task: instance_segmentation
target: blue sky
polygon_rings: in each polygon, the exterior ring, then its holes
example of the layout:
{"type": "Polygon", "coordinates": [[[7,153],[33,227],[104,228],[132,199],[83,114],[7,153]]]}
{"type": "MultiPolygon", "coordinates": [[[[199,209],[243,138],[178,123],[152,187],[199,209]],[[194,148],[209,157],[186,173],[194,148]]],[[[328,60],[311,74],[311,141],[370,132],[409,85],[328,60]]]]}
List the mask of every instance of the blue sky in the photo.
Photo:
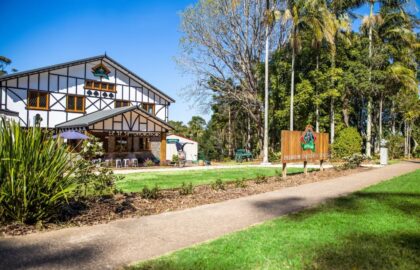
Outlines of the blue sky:
{"type": "MultiPolygon", "coordinates": [[[[179,28],[179,12],[196,0],[89,0],[39,0],[35,1],[1,0],[2,20],[0,50],[0,54],[11,58],[13,62],[11,66],[21,71],[25,70],[106,53],[113,58],[178,101],[170,107],[170,119],[187,122],[195,114],[200,114],[193,104],[180,95],[180,91],[191,83],[191,78],[181,72],[173,60],[179,51],[179,39],[181,35],[179,28]]],[[[364,7],[356,11],[360,14],[367,14],[368,9],[364,7]]],[[[203,115],[207,120],[209,115],[203,115]]]]}

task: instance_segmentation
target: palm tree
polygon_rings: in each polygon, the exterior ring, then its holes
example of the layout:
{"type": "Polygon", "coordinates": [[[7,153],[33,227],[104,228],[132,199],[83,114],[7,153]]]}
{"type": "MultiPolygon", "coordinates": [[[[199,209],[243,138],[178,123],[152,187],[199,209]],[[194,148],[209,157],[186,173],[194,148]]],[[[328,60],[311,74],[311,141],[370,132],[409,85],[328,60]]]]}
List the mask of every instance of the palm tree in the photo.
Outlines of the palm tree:
{"type": "MultiPolygon", "coordinates": [[[[365,0],[369,5],[369,9],[370,11],[369,16],[363,19],[363,25],[366,25],[368,27],[369,49],[370,69],[369,76],[369,80],[372,86],[371,78],[372,80],[372,67],[373,39],[373,32],[374,26],[383,21],[382,20],[381,16],[374,14],[374,4],[377,3],[381,5],[396,8],[402,8],[404,4],[408,3],[410,0],[365,0]]],[[[372,98],[370,94],[368,97],[367,112],[366,145],[366,156],[371,157],[371,152],[372,144],[371,146],[372,124],[372,98]]]]}
{"type": "MultiPolygon", "coordinates": [[[[290,107],[290,130],[294,130],[294,97],[295,79],[294,81],[295,73],[295,59],[301,48],[301,39],[304,31],[310,31],[313,35],[313,44],[317,44],[314,46],[319,46],[323,39],[326,39],[329,43],[333,42],[333,20],[324,0],[293,0],[289,2],[289,12],[291,16],[291,37],[290,37],[292,53],[291,74],[290,107]]],[[[319,116],[317,116],[317,124],[318,122],[319,116]]],[[[319,60],[317,55],[317,64],[319,60]]],[[[318,108],[317,111],[319,113],[318,108]]]]}
{"type": "MultiPolygon", "coordinates": [[[[378,34],[382,42],[386,44],[393,49],[392,59],[392,63],[387,69],[390,79],[398,83],[401,87],[391,87],[394,92],[390,94],[393,96],[397,93],[394,91],[403,88],[410,89],[416,92],[417,86],[416,75],[413,68],[409,68],[408,66],[414,67],[417,64],[411,60],[406,63],[402,63],[408,59],[413,59],[414,50],[419,47],[416,37],[413,31],[415,20],[401,8],[383,7],[380,12],[383,20],[378,30],[378,34]]],[[[381,93],[379,101],[379,138],[381,142],[383,134],[382,123],[383,121],[382,116],[384,95],[381,93]]],[[[395,133],[395,129],[394,100],[392,100],[392,110],[393,127],[392,129],[394,135],[395,133]]]]}
{"type": "MultiPolygon", "coordinates": [[[[319,0],[317,1],[311,1],[309,6],[311,7],[310,11],[312,15],[311,17],[317,19],[314,19],[310,30],[312,34],[312,39],[311,43],[314,50],[316,54],[316,71],[319,71],[319,62],[320,50],[322,42],[326,40],[330,47],[334,46],[334,34],[336,30],[335,22],[333,16],[328,9],[325,0],[319,0]]],[[[315,115],[316,121],[316,132],[319,132],[319,102],[317,101],[315,105],[316,107],[315,115]]],[[[318,98],[318,89],[316,89],[316,95],[318,98]]]]}

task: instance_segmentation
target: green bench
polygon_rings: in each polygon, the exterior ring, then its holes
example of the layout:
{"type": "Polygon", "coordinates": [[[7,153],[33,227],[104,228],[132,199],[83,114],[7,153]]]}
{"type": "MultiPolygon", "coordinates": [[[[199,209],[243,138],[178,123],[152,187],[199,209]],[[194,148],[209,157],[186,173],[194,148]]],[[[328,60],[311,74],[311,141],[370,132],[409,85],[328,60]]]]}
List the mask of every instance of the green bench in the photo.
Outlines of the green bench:
{"type": "Polygon", "coordinates": [[[235,161],[237,162],[241,162],[245,159],[252,159],[252,153],[244,149],[237,149],[235,152],[235,161]]]}

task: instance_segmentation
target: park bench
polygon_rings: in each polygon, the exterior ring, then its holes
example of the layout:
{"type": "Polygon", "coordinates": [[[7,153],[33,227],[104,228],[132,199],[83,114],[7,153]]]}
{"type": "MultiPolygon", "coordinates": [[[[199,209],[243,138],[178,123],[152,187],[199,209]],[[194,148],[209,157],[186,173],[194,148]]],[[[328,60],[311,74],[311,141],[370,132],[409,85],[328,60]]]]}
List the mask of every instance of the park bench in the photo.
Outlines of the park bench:
{"type": "Polygon", "coordinates": [[[235,161],[237,162],[241,162],[245,159],[252,159],[252,153],[248,151],[245,149],[237,149],[235,152],[235,161]]]}

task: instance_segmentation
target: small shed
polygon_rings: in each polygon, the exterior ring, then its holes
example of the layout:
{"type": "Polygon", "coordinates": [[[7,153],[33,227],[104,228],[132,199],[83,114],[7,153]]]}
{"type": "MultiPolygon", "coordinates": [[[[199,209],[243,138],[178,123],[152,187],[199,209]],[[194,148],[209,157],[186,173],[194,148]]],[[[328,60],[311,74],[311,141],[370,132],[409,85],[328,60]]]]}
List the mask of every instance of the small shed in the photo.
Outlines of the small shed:
{"type": "Polygon", "coordinates": [[[184,149],[186,156],[186,161],[193,162],[193,161],[197,161],[198,155],[198,142],[195,141],[185,137],[178,135],[173,134],[167,136],[166,139],[167,144],[166,149],[166,160],[171,161],[172,161],[173,154],[174,155],[178,155],[178,153],[176,147],[176,142],[183,143],[187,143],[189,144],[185,145],[184,149]]]}

